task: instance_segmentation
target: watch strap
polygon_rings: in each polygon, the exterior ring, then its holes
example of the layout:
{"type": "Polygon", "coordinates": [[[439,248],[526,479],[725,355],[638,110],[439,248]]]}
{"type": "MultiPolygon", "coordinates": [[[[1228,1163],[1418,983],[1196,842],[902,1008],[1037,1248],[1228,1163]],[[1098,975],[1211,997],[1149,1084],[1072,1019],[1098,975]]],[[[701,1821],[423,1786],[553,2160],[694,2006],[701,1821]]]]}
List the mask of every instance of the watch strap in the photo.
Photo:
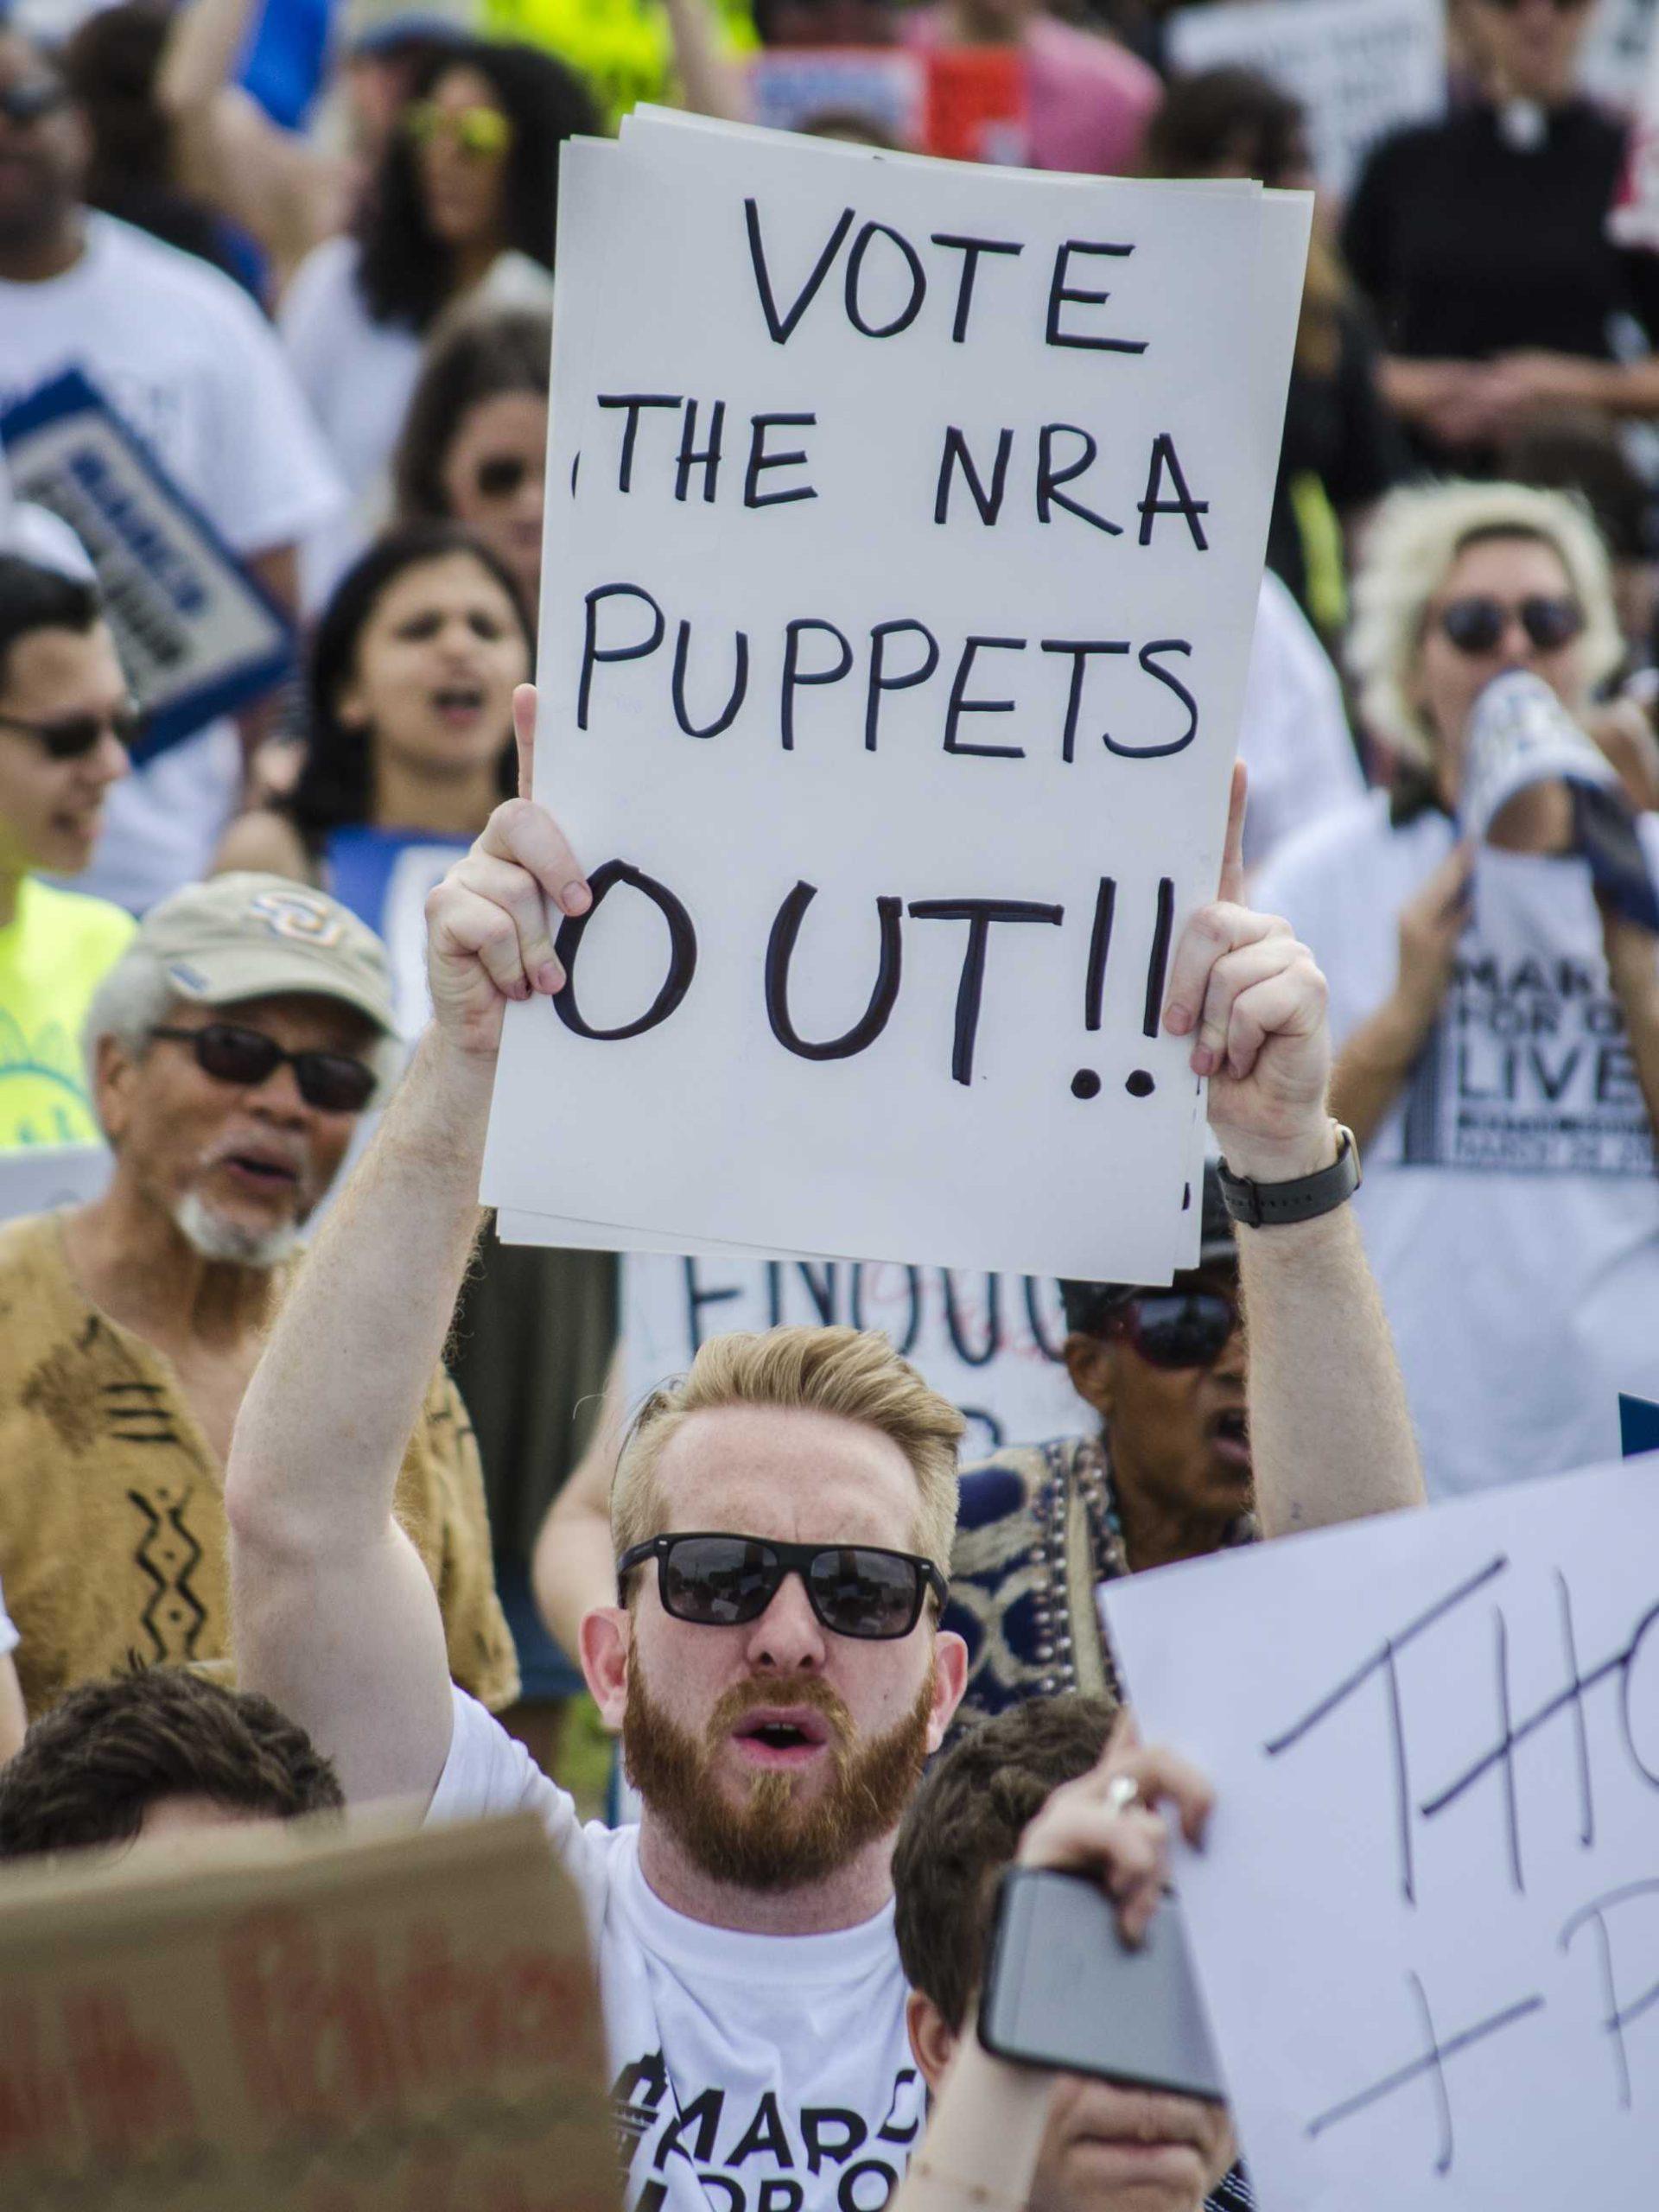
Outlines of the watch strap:
{"type": "Polygon", "coordinates": [[[1281,1182],[1258,1182],[1232,1174],[1224,1159],[1217,1162],[1218,1180],[1227,1212],[1236,1223],[1255,1229],[1285,1225],[1313,1219],[1344,1204],[1359,1186],[1362,1179],[1358,1149],[1351,1131],[1342,1124],[1334,1124],[1338,1141],[1338,1156],[1332,1165],[1308,1176],[1281,1182]]]}

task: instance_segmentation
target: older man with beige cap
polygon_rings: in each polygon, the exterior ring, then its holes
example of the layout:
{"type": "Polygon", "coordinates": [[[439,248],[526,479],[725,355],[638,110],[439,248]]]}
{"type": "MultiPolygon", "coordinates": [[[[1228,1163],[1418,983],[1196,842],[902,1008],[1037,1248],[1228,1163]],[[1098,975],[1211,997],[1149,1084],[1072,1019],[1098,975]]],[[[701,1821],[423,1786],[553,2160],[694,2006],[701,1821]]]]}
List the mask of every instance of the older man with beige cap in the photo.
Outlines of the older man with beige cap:
{"type": "MultiPolygon", "coordinates": [[[[86,1033],[91,1092],[115,1160],[106,1195],[80,1209],[18,1220],[0,1231],[0,1578],[19,1637],[16,1665],[31,1717],[80,1680],[139,1664],[225,1661],[231,1648],[222,1476],[235,1421],[305,1224],[333,1182],[362,1116],[396,1070],[397,1053],[385,951],[378,938],[334,899],[277,877],[240,873],[188,888],[154,909],[93,998],[86,1033]]],[[[518,1687],[512,1643],[496,1597],[478,1459],[460,1397],[440,1370],[402,1464],[397,1511],[438,1590],[454,1679],[493,1707],[510,1704],[518,1687]]]]}

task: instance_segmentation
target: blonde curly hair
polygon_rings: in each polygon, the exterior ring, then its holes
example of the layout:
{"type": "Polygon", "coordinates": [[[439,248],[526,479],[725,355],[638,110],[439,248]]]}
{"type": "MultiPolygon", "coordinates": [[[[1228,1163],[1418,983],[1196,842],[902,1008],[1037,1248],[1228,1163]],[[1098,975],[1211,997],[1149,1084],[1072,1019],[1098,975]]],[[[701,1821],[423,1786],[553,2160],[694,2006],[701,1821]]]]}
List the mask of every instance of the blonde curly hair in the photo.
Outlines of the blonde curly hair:
{"type": "Polygon", "coordinates": [[[1353,587],[1354,615],[1346,645],[1347,664],[1357,685],[1361,714],[1369,728],[1407,761],[1426,768],[1433,763],[1439,739],[1411,696],[1411,681],[1429,604],[1465,544],[1478,537],[1511,535],[1541,540],[1558,553],[1586,619],[1579,650],[1586,689],[1602,682],[1618,664],[1625,652],[1615,608],[1608,555],[1587,506],[1573,495],[1515,484],[1453,480],[1399,488],[1384,498],[1367,533],[1364,557],[1353,587]]]}

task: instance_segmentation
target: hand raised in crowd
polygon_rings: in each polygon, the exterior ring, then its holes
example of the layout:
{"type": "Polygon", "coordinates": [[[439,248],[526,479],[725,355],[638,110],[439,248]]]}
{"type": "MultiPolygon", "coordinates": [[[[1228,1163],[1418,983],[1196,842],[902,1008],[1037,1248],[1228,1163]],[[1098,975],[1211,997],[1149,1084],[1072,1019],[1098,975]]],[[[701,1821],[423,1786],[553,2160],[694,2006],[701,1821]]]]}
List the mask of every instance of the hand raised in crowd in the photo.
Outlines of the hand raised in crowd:
{"type": "Polygon", "coordinates": [[[1176,950],[1166,996],[1164,1026],[1172,1034],[1194,1037],[1189,1065],[1195,1074],[1210,1077],[1209,1112],[1211,1126],[1233,1172],[1271,1180],[1291,1179],[1331,1164],[1335,1145],[1326,1102],[1332,1065],[1325,977],[1286,921],[1254,912],[1243,903],[1243,832],[1246,798],[1245,771],[1236,763],[1217,898],[1191,917],[1176,950]]]}
{"type": "Polygon", "coordinates": [[[1466,840],[1454,846],[1401,910],[1399,919],[1399,969],[1395,997],[1419,1039],[1437,1019],[1450,984],[1459,942],[1470,919],[1475,848],[1466,840]]]}
{"type": "Polygon", "coordinates": [[[429,979],[436,1026],[446,1041],[471,1056],[493,1057],[499,1049],[505,1001],[557,993],[566,980],[549,928],[543,893],[565,915],[581,915],[591,905],[591,895],[575,856],[553,817],[531,799],[537,693],[526,683],[513,693],[513,722],[518,755],[519,795],[498,805],[473,848],[430,893],[426,903],[429,979]]]}
{"type": "Polygon", "coordinates": [[[1160,1805],[1169,1806],[1189,1844],[1200,1846],[1214,1799],[1209,1785],[1192,1765],[1163,1746],[1143,1746],[1133,1715],[1126,1709],[1120,1713],[1098,1764],[1087,1773],[1055,1789],[1025,1830],[1017,1855],[1020,1865],[1097,1875],[1116,1905],[1119,1927],[1126,1943],[1140,1942],[1156,1910],[1166,1883],[1170,1828],[1160,1805]]]}

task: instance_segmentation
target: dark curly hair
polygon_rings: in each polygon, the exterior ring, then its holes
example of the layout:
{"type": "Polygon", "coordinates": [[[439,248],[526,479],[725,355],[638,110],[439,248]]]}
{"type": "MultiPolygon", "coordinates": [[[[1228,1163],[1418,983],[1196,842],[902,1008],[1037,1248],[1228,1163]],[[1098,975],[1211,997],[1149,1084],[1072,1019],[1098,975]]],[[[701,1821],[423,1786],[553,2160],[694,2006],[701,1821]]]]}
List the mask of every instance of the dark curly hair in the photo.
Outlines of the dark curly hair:
{"type": "MultiPolygon", "coordinates": [[[[416,73],[411,96],[423,99],[448,73],[462,69],[476,71],[491,84],[495,99],[513,126],[505,175],[505,245],[550,269],[553,257],[560,150],[566,137],[601,129],[598,110],[582,79],[551,56],[524,45],[466,39],[435,48],[416,73]]],[[[398,129],[388,140],[359,229],[360,291],[373,321],[425,330],[455,291],[454,254],[429,226],[416,155],[407,134],[398,129]]]]}
{"type": "MultiPolygon", "coordinates": [[[[391,531],[377,541],[343,576],[323,611],[312,640],[305,676],[306,750],[304,763],[284,810],[314,854],[334,829],[367,821],[372,791],[372,730],[347,726],[338,714],[338,696],[354,672],[359,639],[385,589],[406,571],[461,554],[470,556],[498,582],[510,601],[532,661],[535,639],[517,586],[499,558],[467,531],[448,522],[418,522],[391,531]]],[[[516,754],[510,735],[503,747],[499,773],[503,797],[516,790],[516,754]]]]}
{"type": "Polygon", "coordinates": [[[978,1725],[933,1764],[905,1815],[893,1860],[898,1945],[907,1982],[931,2000],[953,2031],[963,2031],[980,1983],[999,1874],[1014,1858],[1022,1831],[1057,1787],[1087,1772],[1099,1760],[1115,1717],[1115,1707],[1103,1699],[1071,1694],[1027,1702],[978,1725]]]}
{"type": "Polygon", "coordinates": [[[468,313],[432,346],[410,400],[391,470],[398,519],[443,518],[452,512],[442,480],[449,449],[467,414],[481,402],[504,394],[528,391],[545,399],[549,386],[551,335],[551,315],[533,309],[468,313]]]}
{"type": "Polygon", "coordinates": [[[344,1808],[345,1798],[333,1766],[302,1729],[263,1696],[235,1692],[183,1667],[159,1667],[80,1684],[30,1726],[22,1748],[0,1771],[0,1861],[87,1846],[131,1841],[152,1806],[181,1796],[201,1797],[250,1815],[282,1819],[344,1808]]]}

